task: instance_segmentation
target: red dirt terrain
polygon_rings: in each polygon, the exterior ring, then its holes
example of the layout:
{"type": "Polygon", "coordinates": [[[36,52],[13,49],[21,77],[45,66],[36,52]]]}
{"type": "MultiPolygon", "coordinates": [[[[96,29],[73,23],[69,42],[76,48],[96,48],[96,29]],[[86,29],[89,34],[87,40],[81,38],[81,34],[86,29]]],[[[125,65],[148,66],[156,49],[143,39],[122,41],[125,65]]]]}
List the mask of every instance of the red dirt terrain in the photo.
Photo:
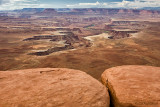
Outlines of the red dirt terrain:
{"type": "Polygon", "coordinates": [[[14,14],[5,13],[0,13],[0,71],[11,70],[15,70],[29,68],[44,68],[48,67],[57,68],[70,68],[75,69],[82,70],[94,77],[94,78],[99,79],[101,74],[105,69],[116,66],[123,65],[145,65],[160,66],[160,31],[160,11],[138,10],[114,9],[71,9],[67,12],[61,11],[54,9],[36,9],[26,10],[25,9],[14,12],[14,14]],[[50,13],[48,16],[48,12],[50,13]]]}

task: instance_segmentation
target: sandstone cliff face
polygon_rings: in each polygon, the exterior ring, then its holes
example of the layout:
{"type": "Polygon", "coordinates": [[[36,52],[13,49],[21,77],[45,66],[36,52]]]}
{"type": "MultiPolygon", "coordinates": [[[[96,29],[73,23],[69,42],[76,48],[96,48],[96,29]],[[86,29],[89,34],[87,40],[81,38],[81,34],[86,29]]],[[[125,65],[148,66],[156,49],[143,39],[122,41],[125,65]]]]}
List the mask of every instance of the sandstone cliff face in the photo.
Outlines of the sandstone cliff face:
{"type": "Polygon", "coordinates": [[[90,76],[83,72],[78,70],[64,69],[39,68],[37,69],[32,69],[13,71],[0,71],[0,107],[109,107],[109,97],[107,89],[99,82],[90,76]]]}
{"type": "Polygon", "coordinates": [[[109,32],[109,36],[110,34],[111,36],[107,38],[111,39],[119,39],[128,37],[132,36],[126,31],[116,31],[112,30],[109,32]]]}
{"type": "Polygon", "coordinates": [[[160,78],[159,80],[160,74],[160,67],[143,66],[139,66],[133,65],[135,66],[122,66],[111,68],[105,71],[102,75],[102,81],[109,89],[110,94],[111,98],[111,102],[114,107],[160,107],[160,78]]]}

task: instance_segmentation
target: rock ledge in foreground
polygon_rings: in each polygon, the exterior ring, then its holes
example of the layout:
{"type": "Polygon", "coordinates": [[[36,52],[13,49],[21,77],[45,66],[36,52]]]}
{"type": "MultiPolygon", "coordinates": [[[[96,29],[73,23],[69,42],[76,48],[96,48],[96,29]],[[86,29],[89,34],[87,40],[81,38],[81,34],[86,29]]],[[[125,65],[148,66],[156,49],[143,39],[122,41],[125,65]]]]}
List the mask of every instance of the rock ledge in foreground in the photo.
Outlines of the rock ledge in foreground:
{"type": "Polygon", "coordinates": [[[144,66],[132,65],[134,66],[120,66],[111,68],[106,70],[102,75],[102,81],[109,89],[110,94],[111,98],[112,105],[115,107],[156,107],[160,107],[160,67],[144,66]]]}
{"type": "Polygon", "coordinates": [[[43,68],[40,68],[36,69],[31,69],[12,71],[0,71],[0,107],[54,107],[109,107],[109,96],[106,87],[104,86],[99,82],[90,76],[83,72],[78,70],[65,69],[43,68]]]}

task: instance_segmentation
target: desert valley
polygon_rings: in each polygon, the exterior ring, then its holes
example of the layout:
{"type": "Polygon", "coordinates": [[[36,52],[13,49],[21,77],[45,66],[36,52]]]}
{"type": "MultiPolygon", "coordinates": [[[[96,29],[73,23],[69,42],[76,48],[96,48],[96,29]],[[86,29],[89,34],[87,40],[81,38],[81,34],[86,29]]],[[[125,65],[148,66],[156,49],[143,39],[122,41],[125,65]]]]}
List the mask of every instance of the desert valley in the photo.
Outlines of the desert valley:
{"type": "Polygon", "coordinates": [[[0,97],[0,107],[160,107],[160,36],[160,10],[135,9],[113,8],[24,8],[22,9],[0,11],[0,97]]]}
{"type": "Polygon", "coordinates": [[[60,9],[48,9],[24,8],[26,9],[4,12],[3,10],[0,14],[0,61],[0,70],[13,70],[31,68],[44,68],[48,67],[57,68],[69,68],[82,70],[86,72],[97,79],[99,79],[101,74],[105,69],[116,66],[125,65],[145,65],[160,66],[160,40],[159,36],[160,34],[159,30],[160,22],[160,11],[154,10],[145,10],[123,9],[66,9],[68,8],[60,9]]]}

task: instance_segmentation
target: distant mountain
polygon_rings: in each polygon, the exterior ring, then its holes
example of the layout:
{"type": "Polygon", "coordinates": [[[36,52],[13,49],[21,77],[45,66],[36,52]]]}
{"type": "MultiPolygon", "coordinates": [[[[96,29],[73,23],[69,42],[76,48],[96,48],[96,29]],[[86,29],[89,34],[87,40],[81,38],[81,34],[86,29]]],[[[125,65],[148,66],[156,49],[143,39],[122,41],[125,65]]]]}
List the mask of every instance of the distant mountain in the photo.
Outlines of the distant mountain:
{"type": "Polygon", "coordinates": [[[41,11],[45,10],[45,8],[25,8],[18,10],[14,10],[14,12],[36,12],[34,13],[39,12],[43,12],[41,11]]]}
{"type": "Polygon", "coordinates": [[[7,12],[8,14],[6,15],[14,16],[15,14],[15,13],[22,17],[31,17],[31,15],[35,14],[41,16],[52,16],[50,17],[57,15],[104,15],[120,17],[139,17],[137,16],[144,17],[160,17],[160,7],[155,8],[149,7],[145,7],[147,8],[139,9],[130,9],[114,8],[71,8],[73,9],[69,8],[26,8],[19,10],[14,10],[11,12],[9,12],[5,11],[1,12],[1,16],[4,16],[7,12]]]}
{"type": "Polygon", "coordinates": [[[160,7],[145,7],[140,9],[149,10],[156,10],[160,11],[160,7]]]}
{"type": "Polygon", "coordinates": [[[149,15],[160,14],[160,11],[156,10],[147,10],[141,9],[143,10],[133,9],[117,9],[117,8],[115,9],[113,8],[114,9],[110,8],[106,9],[108,8],[85,8],[83,9],[72,9],[71,13],[72,12],[77,12],[83,14],[97,14],[112,15],[129,15],[127,16],[134,15],[149,15]]]}
{"type": "Polygon", "coordinates": [[[57,13],[56,9],[50,8],[43,10],[43,13],[57,13]]]}
{"type": "Polygon", "coordinates": [[[57,10],[53,8],[47,8],[42,11],[40,12],[35,13],[37,14],[35,15],[46,16],[52,16],[57,15],[57,10]]]}
{"type": "Polygon", "coordinates": [[[110,8],[72,8],[74,9],[65,8],[61,9],[47,8],[40,12],[38,12],[35,14],[42,16],[47,16],[62,15],[106,15],[110,16],[125,17],[139,17],[137,16],[144,17],[155,17],[160,16],[160,11],[156,10],[152,10],[140,9],[142,10],[138,9],[126,9],[110,8]]]}
{"type": "Polygon", "coordinates": [[[72,10],[69,8],[56,8],[55,10],[58,12],[68,12],[72,10]]]}

